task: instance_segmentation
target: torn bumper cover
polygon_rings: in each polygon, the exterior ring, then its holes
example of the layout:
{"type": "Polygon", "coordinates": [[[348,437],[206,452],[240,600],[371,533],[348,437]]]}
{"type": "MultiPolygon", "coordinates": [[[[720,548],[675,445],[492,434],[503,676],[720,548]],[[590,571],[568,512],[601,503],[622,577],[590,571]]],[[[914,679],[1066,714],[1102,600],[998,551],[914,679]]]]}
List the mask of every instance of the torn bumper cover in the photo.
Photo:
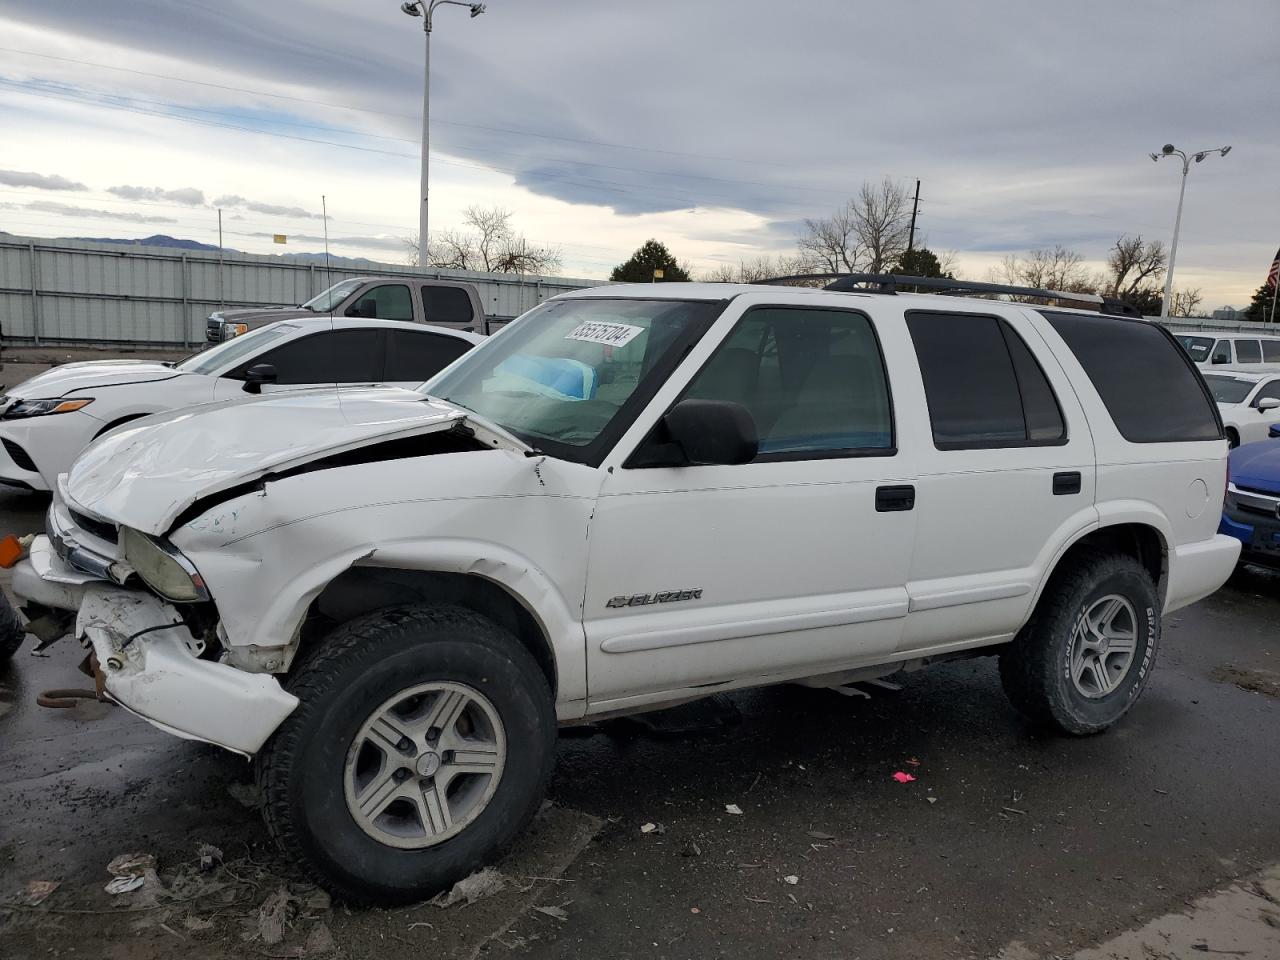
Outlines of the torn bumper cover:
{"type": "Polygon", "coordinates": [[[182,738],[208,742],[245,755],[253,755],[297,705],[298,699],[285,691],[272,675],[246,672],[221,663],[198,658],[204,647],[190,632],[175,607],[146,592],[121,588],[85,576],[56,557],[42,536],[33,543],[30,557],[15,568],[14,590],[21,597],[65,609],[78,609],[74,635],[92,648],[103,675],[106,693],[113,701],[156,726],[182,738]]]}

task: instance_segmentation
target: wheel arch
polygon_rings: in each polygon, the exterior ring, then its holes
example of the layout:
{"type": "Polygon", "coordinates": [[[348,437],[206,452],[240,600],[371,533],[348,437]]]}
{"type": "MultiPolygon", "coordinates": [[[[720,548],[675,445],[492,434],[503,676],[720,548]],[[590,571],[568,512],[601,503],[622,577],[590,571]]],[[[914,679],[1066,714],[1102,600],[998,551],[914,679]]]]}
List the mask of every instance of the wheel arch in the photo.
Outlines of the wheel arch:
{"type": "Polygon", "coordinates": [[[377,566],[356,564],[349,567],[327,583],[309,604],[301,628],[301,643],[304,648],[338,626],[380,609],[411,603],[436,603],[457,605],[486,617],[513,634],[537,661],[554,695],[560,688],[560,672],[547,625],[519,596],[502,584],[475,574],[394,566],[377,566]]]}
{"type": "Polygon", "coordinates": [[[1078,557],[1091,552],[1121,553],[1135,558],[1150,574],[1157,590],[1160,607],[1163,608],[1168,585],[1169,561],[1169,534],[1159,515],[1151,517],[1118,516],[1109,518],[1103,515],[1101,524],[1080,532],[1061,547],[1042,578],[1029,613],[1038,607],[1055,575],[1078,557]]]}
{"type": "Polygon", "coordinates": [[[152,412],[139,412],[119,417],[100,428],[94,435],[93,439],[97,440],[110,431],[127,423],[152,415],[152,412]]]}

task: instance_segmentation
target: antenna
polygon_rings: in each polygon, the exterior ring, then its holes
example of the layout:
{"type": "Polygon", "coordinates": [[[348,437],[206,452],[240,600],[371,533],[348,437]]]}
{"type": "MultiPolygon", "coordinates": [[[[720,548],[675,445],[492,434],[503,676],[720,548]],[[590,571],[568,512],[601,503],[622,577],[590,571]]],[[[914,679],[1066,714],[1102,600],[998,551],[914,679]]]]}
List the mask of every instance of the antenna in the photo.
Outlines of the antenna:
{"type": "MultiPolygon", "coordinates": [[[[324,239],[326,285],[326,289],[332,286],[330,258],[327,225],[327,200],[325,195],[322,195],[322,212],[324,239]]],[[[334,314],[334,308],[333,297],[330,295],[330,306],[329,310],[331,322],[333,320],[334,314]]]]}

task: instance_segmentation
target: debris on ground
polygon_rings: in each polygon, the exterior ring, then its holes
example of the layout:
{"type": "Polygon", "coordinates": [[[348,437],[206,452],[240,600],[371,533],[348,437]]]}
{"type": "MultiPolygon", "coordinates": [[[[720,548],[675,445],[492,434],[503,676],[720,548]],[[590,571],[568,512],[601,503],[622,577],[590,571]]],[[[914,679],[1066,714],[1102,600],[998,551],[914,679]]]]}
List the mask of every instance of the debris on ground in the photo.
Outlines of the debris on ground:
{"type": "Polygon", "coordinates": [[[197,848],[197,854],[199,867],[202,872],[210,872],[222,863],[224,858],[222,850],[210,844],[202,843],[197,848]]]}
{"type": "Polygon", "coordinates": [[[110,895],[118,895],[135,891],[141,888],[145,883],[145,878],[141,875],[135,876],[117,876],[107,883],[104,888],[105,892],[110,895]]]}
{"type": "Polygon", "coordinates": [[[920,766],[920,762],[916,757],[911,757],[905,761],[906,765],[914,767],[920,766]]]}
{"type": "Polygon", "coordinates": [[[936,803],[938,798],[933,796],[925,797],[929,803],[932,804],[936,803]]]}
{"type": "Polygon", "coordinates": [[[151,854],[122,854],[112,859],[107,866],[107,872],[116,877],[143,877],[147,871],[155,871],[157,864],[156,858],[151,854]]]}
{"type": "Polygon", "coordinates": [[[559,920],[563,922],[568,920],[568,914],[563,908],[556,906],[535,906],[534,910],[546,916],[559,920]]]}
{"type": "Polygon", "coordinates": [[[1255,670],[1241,669],[1229,664],[1224,664],[1215,668],[1210,675],[1213,680],[1220,683],[1229,683],[1246,692],[1259,693],[1271,697],[1280,698],[1280,674],[1264,669],[1255,670]]]}
{"type": "Polygon", "coordinates": [[[681,851],[682,856],[687,857],[694,857],[702,855],[701,847],[694,841],[690,841],[684,845],[681,851]]]}
{"type": "Polygon", "coordinates": [[[315,889],[308,894],[303,900],[303,909],[306,914],[314,914],[328,911],[331,907],[331,897],[326,891],[319,889],[315,889]]]}
{"type": "Polygon", "coordinates": [[[644,824],[640,828],[640,832],[643,834],[655,833],[660,835],[665,833],[665,827],[660,823],[649,822],[644,824]]]}
{"type": "Polygon", "coordinates": [[[38,880],[29,882],[21,901],[25,906],[36,906],[43,902],[60,886],[60,881],[49,881],[38,880]]]}
{"type": "Polygon", "coordinates": [[[468,906],[499,891],[505,886],[506,878],[492,867],[486,867],[457,882],[449,891],[438,895],[428,902],[438,907],[448,908],[462,901],[468,906]]]}
{"type": "Polygon", "coordinates": [[[736,804],[730,803],[725,805],[725,812],[732,815],[742,815],[743,813],[742,809],[736,804]]]}
{"type": "Polygon", "coordinates": [[[337,951],[337,945],[327,925],[322,922],[314,927],[308,935],[304,944],[304,957],[319,956],[337,951]]]}
{"type": "Polygon", "coordinates": [[[297,915],[299,899],[290,892],[287,887],[282,886],[273,893],[268,896],[259,909],[256,926],[257,935],[263,944],[273,946],[282,942],[292,919],[297,915]]]}
{"type": "Polygon", "coordinates": [[[183,921],[183,925],[188,931],[197,932],[211,929],[216,925],[214,920],[195,916],[186,916],[183,921]]]}
{"type": "Polygon", "coordinates": [[[786,883],[790,885],[797,885],[799,882],[799,877],[796,875],[788,875],[783,878],[786,883]]]}
{"type": "Polygon", "coordinates": [[[906,783],[913,782],[917,779],[912,775],[903,771],[897,771],[892,776],[893,779],[899,783],[906,783]]]}
{"type": "Polygon", "coordinates": [[[810,838],[821,841],[831,841],[836,839],[835,835],[824,831],[816,830],[808,830],[807,834],[810,838]]]}

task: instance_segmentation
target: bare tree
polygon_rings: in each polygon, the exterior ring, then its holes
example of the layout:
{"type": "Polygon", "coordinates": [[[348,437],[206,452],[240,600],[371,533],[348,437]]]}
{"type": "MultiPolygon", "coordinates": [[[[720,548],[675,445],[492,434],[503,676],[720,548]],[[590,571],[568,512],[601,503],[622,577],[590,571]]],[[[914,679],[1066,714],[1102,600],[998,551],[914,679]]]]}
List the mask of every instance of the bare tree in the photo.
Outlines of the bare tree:
{"type": "Polygon", "coordinates": [[[1183,290],[1175,290],[1172,298],[1170,315],[1180,317],[1190,317],[1196,315],[1195,310],[1204,301],[1200,288],[1190,288],[1183,290]]]}
{"type": "Polygon", "coordinates": [[[1112,295],[1125,299],[1133,299],[1145,289],[1153,289],[1163,276],[1167,263],[1167,254],[1161,241],[1144,241],[1141,235],[1131,236],[1123,235],[1116,240],[1111,250],[1107,263],[1106,291],[1112,295]]]}
{"type": "Polygon", "coordinates": [[[776,258],[765,255],[749,260],[740,260],[736,266],[729,264],[722,264],[704,275],[703,279],[707,282],[752,283],[768,279],[794,275],[809,272],[809,267],[797,256],[780,255],[776,258]]]}
{"type": "Polygon", "coordinates": [[[1012,254],[1004,258],[999,267],[991,270],[991,279],[995,282],[1062,291],[1091,293],[1096,291],[1097,278],[1091,277],[1084,265],[1084,258],[1082,254],[1057,245],[1051,249],[1042,248],[1033,250],[1025,257],[1012,254]]]}
{"type": "Polygon", "coordinates": [[[808,272],[848,273],[864,271],[878,273],[887,271],[906,249],[909,231],[909,198],[904,187],[887,177],[877,184],[864,183],[856,196],[827,218],[806,219],[804,231],[798,241],[799,257],[808,272]]]}
{"type": "MultiPolygon", "coordinates": [[[[523,235],[517,234],[511,224],[512,213],[500,207],[485,208],[474,206],[467,208],[464,216],[465,230],[450,229],[431,236],[426,266],[454,269],[489,272],[534,274],[547,275],[559,269],[563,259],[558,248],[530,244],[523,235]]],[[[405,241],[412,254],[416,252],[417,240],[415,236],[405,241]]],[[[410,262],[417,265],[417,257],[411,255],[410,262]]]]}

